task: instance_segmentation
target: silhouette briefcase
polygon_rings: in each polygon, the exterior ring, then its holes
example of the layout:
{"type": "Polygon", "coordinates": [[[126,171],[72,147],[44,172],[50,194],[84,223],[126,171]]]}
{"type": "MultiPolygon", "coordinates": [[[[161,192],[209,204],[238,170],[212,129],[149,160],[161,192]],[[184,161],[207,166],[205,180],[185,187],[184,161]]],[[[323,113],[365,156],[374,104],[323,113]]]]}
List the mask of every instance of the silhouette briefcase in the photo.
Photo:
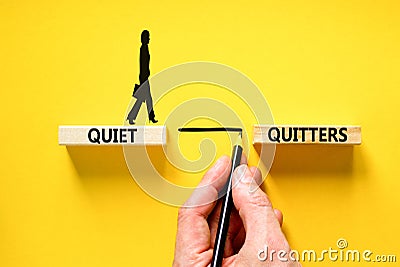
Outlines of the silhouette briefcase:
{"type": "Polygon", "coordinates": [[[139,88],[141,86],[137,84],[135,84],[133,94],[132,92],[132,96],[136,98],[135,94],[139,88]]]}
{"type": "MultiPolygon", "coordinates": [[[[138,99],[136,95],[135,95],[140,87],[140,85],[136,84],[135,84],[133,93],[132,94],[133,97],[137,99],[138,99]]],[[[145,101],[145,99],[142,99],[143,104],[145,101]]]]}

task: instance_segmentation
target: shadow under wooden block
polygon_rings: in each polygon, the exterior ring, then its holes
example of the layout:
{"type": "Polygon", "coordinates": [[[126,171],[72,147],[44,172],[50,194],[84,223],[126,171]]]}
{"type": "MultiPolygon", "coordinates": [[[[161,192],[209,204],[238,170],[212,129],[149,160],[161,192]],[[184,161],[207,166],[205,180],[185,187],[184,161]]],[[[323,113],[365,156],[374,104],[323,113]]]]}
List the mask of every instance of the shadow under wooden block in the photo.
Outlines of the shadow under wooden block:
{"type": "Polygon", "coordinates": [[[130,175],[126,165],[123,153],[123,146],[66,146],[72,162],[79,176],[83,177],[88,176],[113,176],[130,175]]]}
{"type": "MultiPolygon", "coordinates": [[[[310,175],[327,174],[351,174],[353,170],[353,151],[354,147],[351,145],[340,145],[298,144],[286,144],[284,145],[277,145],[276,148],[274,157],[270,171],[271,175],[278,174],[291,174],[296,175],[306,174],[310,175]]],[[[255,145],[256,152],[260,153],[261,149],[261,145],[255,145]]],[[[268,145],[264,145],[263,150],[268,150],[268,145]]]]}
{"type": "MultiPolygon", "coordinates": [[[[131,176],[127,166],[124,155],[123,146],[117,145],[115,146],[66,146],[72,162],[77,172],[81,177],[90,176],[120,176],[124,175],[131,176]]],[[[154,159],[164,152],[162,146],[148,146],[144,148],[142,147],[130,146],[129,149],[135,153],[135,150],[141,150],[145,149],[152,160],[153,166],[157,169],[163,169],[163,161],[154,159]]],[[[134,162],[131,162],[132,166],[138,166],[142,164],[148,164],[147,159],[140,157],[129,158],[134,162]]],[[[138,153],[138,155],[142,155],[143,153],[138,153]]]]}

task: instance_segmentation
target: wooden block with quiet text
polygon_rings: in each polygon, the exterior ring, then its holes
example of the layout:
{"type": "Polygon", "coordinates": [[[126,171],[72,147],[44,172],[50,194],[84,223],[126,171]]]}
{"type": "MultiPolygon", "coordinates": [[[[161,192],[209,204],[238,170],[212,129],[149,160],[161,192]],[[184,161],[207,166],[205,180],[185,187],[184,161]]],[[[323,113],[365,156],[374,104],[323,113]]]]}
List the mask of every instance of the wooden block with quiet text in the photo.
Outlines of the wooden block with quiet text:
{"type": "Polygon", "coordinates": [[[58,135],[59,145],[166,145],[166,126],[59,126],[59,130],[58,135]]]}

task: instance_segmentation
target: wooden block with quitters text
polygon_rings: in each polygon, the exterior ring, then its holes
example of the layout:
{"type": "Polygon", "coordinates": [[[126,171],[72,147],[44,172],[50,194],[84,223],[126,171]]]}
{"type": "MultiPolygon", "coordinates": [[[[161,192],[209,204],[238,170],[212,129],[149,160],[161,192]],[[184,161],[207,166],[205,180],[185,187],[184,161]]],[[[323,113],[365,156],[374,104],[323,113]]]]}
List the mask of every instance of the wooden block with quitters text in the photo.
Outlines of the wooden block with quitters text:
{"type": "Polygon", "coordinates": [[[361,144],[361,126],[345,125],[254,125],[253,130],[253,144],[343,144],[356,145],[361,144]]]}

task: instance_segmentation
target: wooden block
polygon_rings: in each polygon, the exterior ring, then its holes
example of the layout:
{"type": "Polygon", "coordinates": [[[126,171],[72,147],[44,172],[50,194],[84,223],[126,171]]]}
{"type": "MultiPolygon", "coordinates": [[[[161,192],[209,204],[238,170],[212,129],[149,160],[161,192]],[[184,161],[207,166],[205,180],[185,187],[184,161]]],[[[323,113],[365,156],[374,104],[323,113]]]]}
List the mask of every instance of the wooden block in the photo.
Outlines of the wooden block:
{"type": "Polygon", "coordinates": [[[166,145],[166,126],[59,126],[59,145],[134,145],[166,145]]]}
{"type": "Polygon", "coordinates": [[[361,144],[361,126],[337,125],[254,125],[253,130],[253,144],[347,144],[356,145],[361,144]]]}

